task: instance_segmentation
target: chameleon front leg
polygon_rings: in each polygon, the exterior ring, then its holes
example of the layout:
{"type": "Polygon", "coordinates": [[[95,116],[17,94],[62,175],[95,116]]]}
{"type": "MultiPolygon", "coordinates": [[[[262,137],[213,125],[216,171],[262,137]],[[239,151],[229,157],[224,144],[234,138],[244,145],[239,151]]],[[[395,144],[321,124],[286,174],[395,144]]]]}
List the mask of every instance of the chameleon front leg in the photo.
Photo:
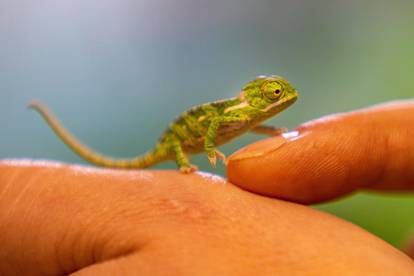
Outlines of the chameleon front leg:
{"type": "Polygon", "coordinates": [[[252,132],[258,134],[263,134],[273,136],[277,136],[289,130],[286,128],[278,128],[273,126],[263,125],[259,125],[250,130],[252,132]]]}
{"type": "Polygon", "coordinates": [[[172,139],[171,141],[170,139],[171,147],[171,148],[175,155],[175,160],[181,172],[185,173],[189,173],[193,172],[197,170],[197,167],[191,164],[188,158],[184,152],[181,144],[179,140],[177,139],[172,139]]]}
{"type": "Polygon", "coordinates": [[[227,163],[225,155],[221,152],[216,149],[215,140],[217,136],[217,132],[220,126],[220,124],[227,122],[238,122],[236,121],[242,122],[247,120],[247,118],[234,116],[229,116],[227,117],[218,117],[212,120],[208,128],[205,138],[204,145],[204,149],[211,164],[214,168],[216,165],[216,161],[217,157],[222,160],[222,161],[225,165],[227,163]]]}

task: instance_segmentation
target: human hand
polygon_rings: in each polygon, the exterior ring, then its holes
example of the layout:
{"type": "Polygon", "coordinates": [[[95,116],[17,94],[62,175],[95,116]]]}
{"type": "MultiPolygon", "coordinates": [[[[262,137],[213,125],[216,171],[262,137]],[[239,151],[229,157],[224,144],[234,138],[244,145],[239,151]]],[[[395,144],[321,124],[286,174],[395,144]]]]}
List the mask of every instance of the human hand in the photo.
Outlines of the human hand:
{"type": "MultiPolygon", "coordinates": [[[[0,165],[0,269],[0,275],[45,275],[52,274],[97,275],[113,274],[128,275],[252,275],[283,275],[308,274],[323,275],[340,274],[410,275],[414,274],[414,264],[408,257],[384,242],[356,226],[334,217],[301,205],[263,197],[243,191],[217,177],[201,173],[185,175],[172,171],[115,171],[45,162],[15,161],[2,161],[0,165]]],[[[298,201],[309,202],[322,200],[320,194],[310,189],[305,189],[308,182],[296,177],[300,184],[296,185],[294,181],[283,182],[296,188],[296,192],[277,194],[276,183],[284,193],[282,182],[269,181],[267,185],[264,177],[259,179],[258,192],[264,193],[271,191],[271,195],[298,201]]],[[[246,189],[254,189],[251,173],[247,175],[248,164],[260,165],[261,158],[237,158],[237,154],[230,158],[228,173],[231,180],[239,173],[245,175],[244,181],[235,181],[246,189]]],[[[332,187],[320,186],[325,199],[342,194],[343,187],[335,185],[336,178],[321,183],[332,187]]],[[[274,158],[295,143],[301,143],[319,131],[317,124],[311,133],[294,142],[289,142],[277,151],[272,151],[266,154],[274,158]]],[[[410,174],[403,174],[393,187],[411,189],[412,185],[399,185],[411,182],[410,174]]],[[[329,141],[329,128],[332,132],[340,131],[330,126],[323,136],[323,141],[329,141]]],[[[273,138],[250,147],[261,147],[279,139],[273,138]]],[[[318,175],[328,172],[332,175],[330,170],[321,170],[318,175]]],[[[312,158],[309,151],[303,150],[308,158],[312,158]]],[[[390,171],[383,176],[394,175],[395,171],[390,171]]],[[[287,156],[281,155],[286,163],[287,156]]],[[[353,184],[338,178],[346,184],[353,184]]]]}

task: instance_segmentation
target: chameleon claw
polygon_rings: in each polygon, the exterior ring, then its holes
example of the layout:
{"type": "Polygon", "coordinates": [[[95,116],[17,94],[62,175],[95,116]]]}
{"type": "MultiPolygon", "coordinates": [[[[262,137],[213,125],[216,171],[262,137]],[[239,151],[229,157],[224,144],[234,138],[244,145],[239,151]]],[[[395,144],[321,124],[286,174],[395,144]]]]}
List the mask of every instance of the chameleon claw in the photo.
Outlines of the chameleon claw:
{"type": "Polygon", "coordinates": [[[191,166],[186,166],[180,167],[180,171],[185,174],[193,173],[194,172],[198,170],[198,167],[193,165],[189,165],[191,166]]]}
{"type": "Polygon", "coordinates": [[[210,163],[212,166],[212,167],[216,167],[217,159],[215,153],[214,156],[212,156],[208,155],[208,159],[210,163]]]}
{"type": "Polygon", "coordinates": [[[217,158],[218,158],[222,161],[224,165],[227,165],[227,160],[225,154],[217,150],[216,151],[217,158]]]}
{"type": "Polygon", "coordinates": [[[223,164],[227,165],[227,160],[225,154],[217,150],[214,150],[214,151],[208,154],[208,159],[210,163],[213,167],[216,167],[217,162],[217,158],[221,160],[223,163],[223,164]]]}

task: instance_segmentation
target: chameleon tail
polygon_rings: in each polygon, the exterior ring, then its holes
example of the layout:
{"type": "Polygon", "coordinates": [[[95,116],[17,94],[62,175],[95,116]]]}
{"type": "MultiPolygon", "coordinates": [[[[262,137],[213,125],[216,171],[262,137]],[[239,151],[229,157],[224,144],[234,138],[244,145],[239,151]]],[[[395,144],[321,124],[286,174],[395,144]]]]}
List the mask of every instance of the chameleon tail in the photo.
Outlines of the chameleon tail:
{"type": "Polygon", "coordinates": [[[28,107],[37,111],[45,120],[52,129],[62,140],[69,147],[82,158],[89,162],[99,166],[114,168],[132,169],[133,168],[143,168],[152,166],[164,160],[164,158],[158,158],[159,154],[155,153],[158,150],[150,151],[143,155],[132,159],[114,159],[102,155],[92,150],[83,144],[76,138],[66,130],[50,111],[41,103],[34,101],[28,105],[28,107]]]}

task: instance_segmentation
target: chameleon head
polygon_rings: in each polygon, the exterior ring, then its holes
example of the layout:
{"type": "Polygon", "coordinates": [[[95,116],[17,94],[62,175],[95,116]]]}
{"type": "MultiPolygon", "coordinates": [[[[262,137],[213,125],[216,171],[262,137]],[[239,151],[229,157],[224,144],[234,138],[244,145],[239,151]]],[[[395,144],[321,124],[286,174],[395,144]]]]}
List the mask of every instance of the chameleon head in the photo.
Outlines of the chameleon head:
{"type": "Polygon", "coordinates": [[[278,76],[273,75],[271,76],[260,76],[246,84],[243,88],[240,97],[244,100],[251,106],[269,114],[275,114],[280,112],[288,107],[295,102],[298,96],[298,93],[288,81],[278,76]]]}

